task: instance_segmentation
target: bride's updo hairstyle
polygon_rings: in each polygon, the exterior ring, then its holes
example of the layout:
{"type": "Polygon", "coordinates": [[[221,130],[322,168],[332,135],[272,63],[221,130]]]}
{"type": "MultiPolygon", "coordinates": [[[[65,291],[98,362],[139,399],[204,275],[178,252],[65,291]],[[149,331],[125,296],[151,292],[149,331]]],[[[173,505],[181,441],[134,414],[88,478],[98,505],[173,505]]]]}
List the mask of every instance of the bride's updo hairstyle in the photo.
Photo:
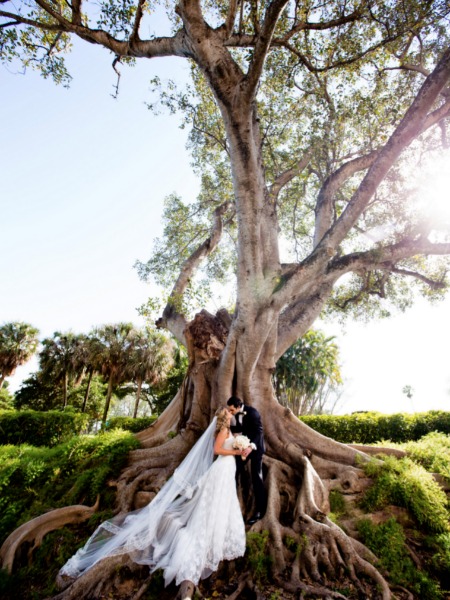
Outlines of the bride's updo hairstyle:
{"type": "Polygon", "coordinates": [[[216,411],[215,415],[217,418],[215,434],[216,437],[220,431],[224,428],[229,429],[229,425],[228,418],[229,413],[227,408],[221,407],[216,411]]]}

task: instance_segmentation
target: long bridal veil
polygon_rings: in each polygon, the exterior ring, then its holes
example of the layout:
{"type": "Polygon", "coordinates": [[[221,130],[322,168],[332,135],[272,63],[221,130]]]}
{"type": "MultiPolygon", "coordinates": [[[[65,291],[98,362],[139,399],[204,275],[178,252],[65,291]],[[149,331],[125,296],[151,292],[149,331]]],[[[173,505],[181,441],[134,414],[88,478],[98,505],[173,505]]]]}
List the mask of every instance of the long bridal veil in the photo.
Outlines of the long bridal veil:
{"type": "MultiPolygon", "coordinates": [[[[60,575],[76,578],[103,558],[110,556],[129,553],[135,562],[149,565],[152,570],[159,568],[158,561],[164,560],[164,556],[171,547],[180,529],[184,527],[196,504],[195,492],[214,460],[214,439],[217,416],[212,422],[170,478],[150,503],[140,510],[103,522],[95,531],[84,546],[77,551],[60,570],[60,575]]],[[[174,576],[166,577],[166,585],[174,576]]]]}

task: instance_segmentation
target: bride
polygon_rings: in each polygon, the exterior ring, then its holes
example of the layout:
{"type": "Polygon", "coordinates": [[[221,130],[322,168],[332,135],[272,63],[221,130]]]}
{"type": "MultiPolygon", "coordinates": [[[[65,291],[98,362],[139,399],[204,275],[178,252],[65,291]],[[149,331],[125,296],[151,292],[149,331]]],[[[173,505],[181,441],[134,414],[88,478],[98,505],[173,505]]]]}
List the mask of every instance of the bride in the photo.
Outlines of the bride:
{"type": "Polygon", "coordinates": [[[100,525],[88,541],[61,569],[59,575],[63,577],[76,578],[100,560],[109,556],[128,553],[136,563],[149,565],[152,572],[160,568],[164,570],[165,586],[175,579],[178,586],[185,579],[197,584],[200,578],[205,578],[218,568],[220,561],[234,559],[244,555],[246,543],[245,528],[236,491],[235,476],[236,466],[234,456],[246,453],[233,448],[233,437],[230,431],[231,414],[227,408],[220,408],[207,429],[171,477],[147,506],[124,517],[117,517],[100,525]],[[214,454],[219,457],[214,461],[214,454]]]}

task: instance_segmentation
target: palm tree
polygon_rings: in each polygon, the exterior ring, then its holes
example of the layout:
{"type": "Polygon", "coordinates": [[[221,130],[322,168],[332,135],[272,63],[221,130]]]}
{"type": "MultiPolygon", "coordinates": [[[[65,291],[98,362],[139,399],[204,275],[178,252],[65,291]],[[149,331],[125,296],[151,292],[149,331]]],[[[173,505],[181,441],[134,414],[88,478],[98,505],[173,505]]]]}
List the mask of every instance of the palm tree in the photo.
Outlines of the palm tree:
{"type": "Polygon", "coordinates": [[[130,353],[127,371],[128,375],[133,378],[137,385],[135,404],[132,418],[136,418],[138,410],[142,387],[143,383],[146,382],[152,386],[158,383],[167,373],[173,365],[173,352],[174,344],[163,334],[148,329],[137,331],[130,353]]]}
{"type": "Polygon", "coordinates": [[[17,367],[27,362],[37,350],[39,331],[30,324],[22,322],[12,322],[4,324],[0,328],[0,389],[2,388],[6,377],[13,375],[17,367]]]}
{"type": "Polygon", "coordinates": [[[76,384],[81,384],[84,378],[88,378],[86,389],[81,410],[84,414],[91,389],[92,378],[95,374],[100,372],[101,368],[101,358],[104,347],[100,340],[96,337],[94,331],[87,335],[83,334],[78,336],[78,342],[75,351],[74,359],[78,376],[76,384]]]}
{"type": "Polygon", "coordinates": [[[69,382],[74,379],[80,379],[83,366],[77,358],[77,350],[81,342],[82,336],[73,334],[72,332],[63,333],[55,332],[52,338],[47,338],[42,341],[43,348],[39,357],[40,368],[44,377],[50,377],[57,383],[62,383],[63,397],[63,407],[67,407],[67,402],[69,382]]]}
{"type": "Polygon", "coordinates": [[[103,376],[108,379],[108,388],[102,420],[103,425],[106,421],[112,395],[115,387],[126,380],[127,376],[127,370],[129,358],[137,333],[132,323],[120,323],[116,324],[107,324],[94,330],[94,337],[101,346],[101,352],[98,359],[101,361],[100,369],[103,376]]]}

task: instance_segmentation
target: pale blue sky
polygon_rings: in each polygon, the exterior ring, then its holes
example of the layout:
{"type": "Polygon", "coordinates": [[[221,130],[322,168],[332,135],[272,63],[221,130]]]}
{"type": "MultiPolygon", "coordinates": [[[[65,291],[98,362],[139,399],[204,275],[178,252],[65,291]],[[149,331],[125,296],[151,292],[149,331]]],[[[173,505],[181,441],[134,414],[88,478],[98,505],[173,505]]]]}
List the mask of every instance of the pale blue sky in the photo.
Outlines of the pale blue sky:
{"type": "MultiPolygon", "coordinates": [[[[185,149],[185,133],[178,129],[177,119],[166,115],[155,117],[144,105],[150,99],[149,80],[156,75],[165,78],[184,78],[189,65],[181,59],[162,59],[140,62],[135,69],[123,69],[119,99],[111,99],[115,80],[109,53],[79,41],[69,62],[73,80],[69,91],[29,71],[24,77],[0,66],[1,121],[0,138],[2,153],[0,164],[2,182],[0,236],[0,322],[23,319],[39,328],[43,338],[58,330],[89,331],[92,326],[108,322],[131,320],[140,325],[136,309],[151,293],[150,287],[140,282],[133,267],[135,260],[149,258],[153,238],[161,233],[160,219],[164,197],[175,191],[187,199],[195,197],[198,184],[189,165],[189,157],[185,149]]],[[[348,324],[345,335],[340,327],[327,325],[326,330],[338,335],[346,384],[342,398],[340,412],[375,409],[385,412],[449,409],[450,376],[446,346],[449,335],[449,299],[434,308],[422,302],[408,313],[383,322],[348,324]],[[401,390],[407,383],[415,389],[413,398],[408,400],[401,390]]],[[[34,364],[19,369],[11,384],[14,389],[34,364]]]]}

